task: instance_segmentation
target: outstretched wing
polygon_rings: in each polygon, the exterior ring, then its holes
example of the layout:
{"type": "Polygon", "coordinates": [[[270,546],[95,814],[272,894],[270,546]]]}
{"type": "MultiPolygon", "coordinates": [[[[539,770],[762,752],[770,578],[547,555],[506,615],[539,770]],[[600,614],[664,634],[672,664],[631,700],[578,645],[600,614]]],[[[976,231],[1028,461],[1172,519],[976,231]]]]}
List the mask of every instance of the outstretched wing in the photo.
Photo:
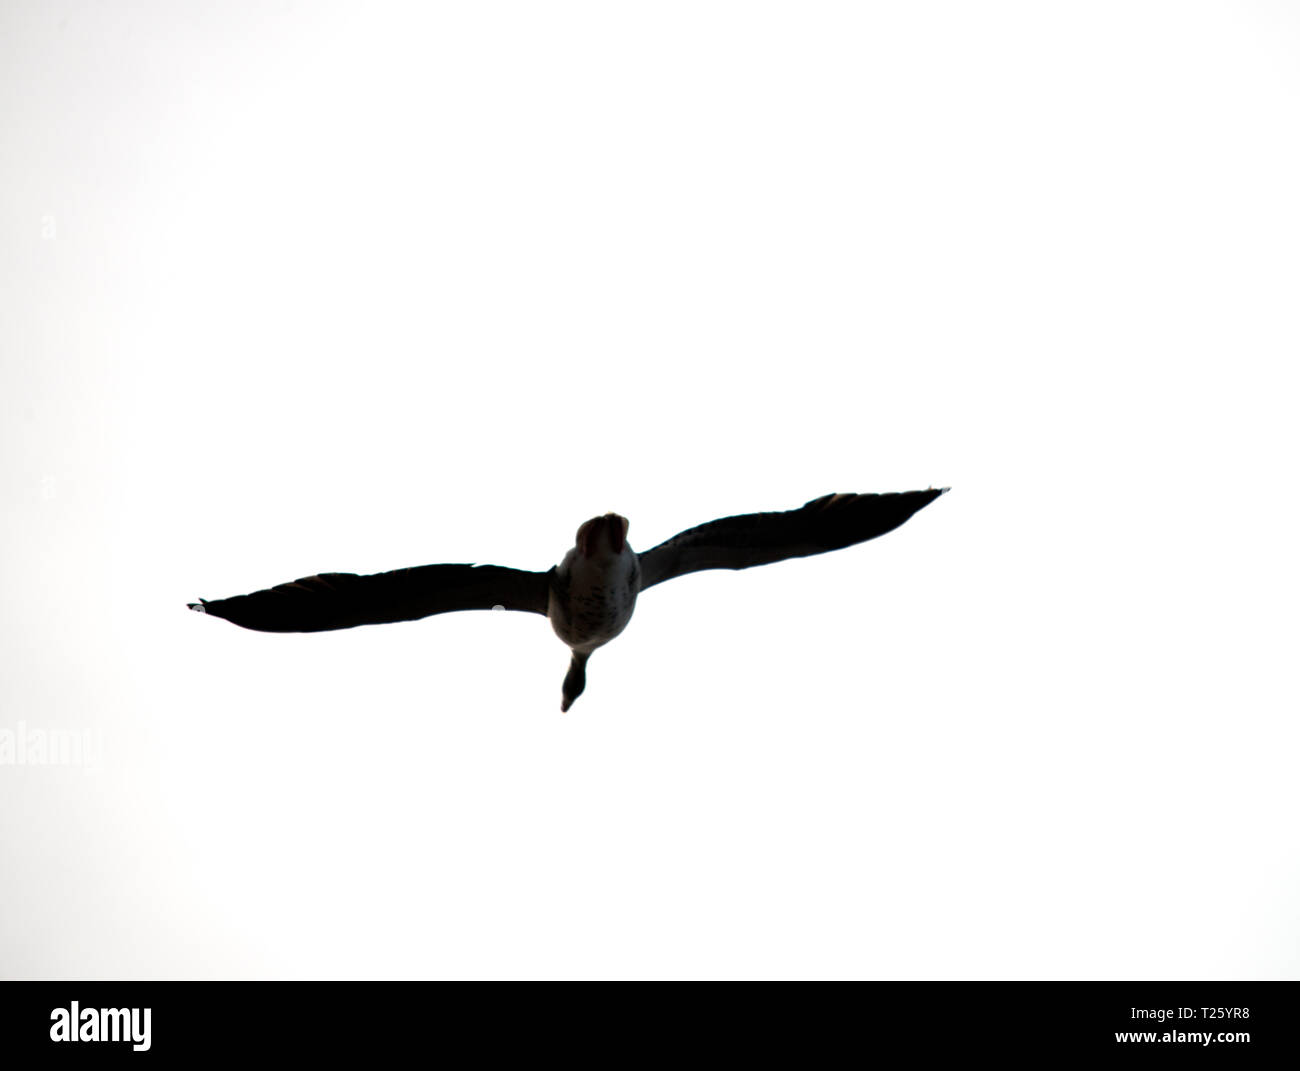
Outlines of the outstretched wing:
{"type": "Polygon", "coordinates": [[[904,524],[912,515],[944,493],[946,488],[883,494],[830,494],[809,502],[800,509],[732,516],[690,528],[640,555],[642,590],[675,577],[705,569],[740,569],[844,548],[880,536],[904,524]]]}
{"type": "Polygon", "coordinates": [[[440,613],[469,610],[505,609],[547,614],[549,572],[534,572],[490,565],[438,564],[373,574],[327,573],[308,577],[249,594],[189,604],[190,609],[220,617],[242,627],[266,632],[310,632],[348,628],[363,625],[413,620],[440,613]]]}

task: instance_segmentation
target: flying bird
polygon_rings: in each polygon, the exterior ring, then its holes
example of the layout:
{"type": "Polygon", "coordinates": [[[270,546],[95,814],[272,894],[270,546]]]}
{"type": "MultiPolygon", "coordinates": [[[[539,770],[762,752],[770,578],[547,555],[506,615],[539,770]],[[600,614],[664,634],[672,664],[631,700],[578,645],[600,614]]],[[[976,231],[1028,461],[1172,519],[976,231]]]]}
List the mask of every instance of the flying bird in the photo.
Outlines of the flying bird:
{"type": "Polygon", "coordinates": [[[627,542],[628,519],[610,512],[581,524],[573,546],[556,567],[536,572],[492,565],[434,564],[374,574],[322,573],[245,595],[187,604],[191,610],[219,617],[248,629],[269,632],[312,632],[410,620],[452,611],[502,609],[546,615],[555,633],[571,650],[570,664],[562,686],[561,711],[567,711],[585,688],[587,663],[593,652],[622,633],[630,621],[639,593],[665,581],[703,569],[742,569],[849,547],[892,531],[949,488],[881,494],[831,494],[812,500],[799,509],[731,516],[693,527],[642,553],[634,552],[627,542]]]}

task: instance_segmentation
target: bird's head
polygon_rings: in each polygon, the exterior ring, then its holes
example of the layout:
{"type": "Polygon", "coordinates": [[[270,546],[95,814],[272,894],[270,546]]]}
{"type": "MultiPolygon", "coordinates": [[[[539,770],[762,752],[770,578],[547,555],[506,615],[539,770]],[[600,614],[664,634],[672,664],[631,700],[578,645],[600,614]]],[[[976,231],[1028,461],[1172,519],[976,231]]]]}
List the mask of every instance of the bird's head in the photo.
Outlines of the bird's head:
{"type": "Polygon", "coordinates": [[[626,546],[626,537],[630,522],[625,518],[613,513],[608,513],[602,516],[595,517],[581,525],[576,534],[576,547],[582,557],[591,558],[603,552],[607,552],[617,555],[622,554],[626,546]]]}

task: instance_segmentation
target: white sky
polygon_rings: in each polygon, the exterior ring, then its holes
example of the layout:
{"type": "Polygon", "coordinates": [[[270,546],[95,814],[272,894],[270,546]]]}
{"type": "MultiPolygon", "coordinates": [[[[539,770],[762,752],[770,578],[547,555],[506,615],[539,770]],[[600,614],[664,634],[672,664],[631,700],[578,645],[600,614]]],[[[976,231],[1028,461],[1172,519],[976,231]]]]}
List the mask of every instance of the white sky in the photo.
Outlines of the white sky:
{"type": "Polygon", "coordinates": [[[0,730],[91,730],[101,754],[92,768],[0,766],[0,975],[7,977],[498,977],[1264,978],[1300,976],[1296,654],[1295,362],[1300,344],[1300,19],[1286,3],[692,3],[5,4],[0,14],[0,564],[4,582],[0,730]],[[626,634],[592,659],[587,692],[566,716],[557,709],[568,654],[539,616],[477,613],[308,637],[257,634],[185,612],[187,599],[225,597],[320,570],[371,571],[446,560],[548,568],[587,517],[611,508],[630,517],[634,548],[725,513],[791,508],[825,492],[900,490],[954,486],[901,530],[858,549],[740,574],[702,573],[648,592],[626,634]]]}

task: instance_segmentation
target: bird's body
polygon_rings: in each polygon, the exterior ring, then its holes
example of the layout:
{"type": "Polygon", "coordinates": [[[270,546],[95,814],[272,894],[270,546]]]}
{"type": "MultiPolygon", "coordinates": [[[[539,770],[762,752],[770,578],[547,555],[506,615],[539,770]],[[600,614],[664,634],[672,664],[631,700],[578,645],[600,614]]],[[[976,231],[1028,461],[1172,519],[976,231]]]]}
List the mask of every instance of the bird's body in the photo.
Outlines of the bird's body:
{"type": "Polygon", "coordinates": [[[586,522],[580,531],[576,546],[570,550],[556,568],[549,595],[547,615],[557,636],[574,651],[588,655],[620,634],[630,621],[640,589],[640,566],[638,557],[626,541],[627,520],[612,514],[586,522]]]}
{"type": "Polygon", "coordinates": [[[585,522],[578,530],[574,547],[548,572],[533,572],[497,566],[431,565],[366,576],[340,573],[320,574],[242,596],[188,604],[191,609],[224,618],[242,627],[271,632],[318,631],[413,619],[445,612],[474,609],[509,609],[543,614],[573,655],[563,686],[562,710],[566,710],[584,689],[586,664],[593,652],[622,633],[631,620],[639,593],[659,583],[690,572],[717,568],[740,569],[847,547],[893,530],[946,489],[879,495],[838,494],[815,499],[797,510],[726,517],[687,530],[639,555],[627,543],[628,520],[612,512],[585,522]]]}

